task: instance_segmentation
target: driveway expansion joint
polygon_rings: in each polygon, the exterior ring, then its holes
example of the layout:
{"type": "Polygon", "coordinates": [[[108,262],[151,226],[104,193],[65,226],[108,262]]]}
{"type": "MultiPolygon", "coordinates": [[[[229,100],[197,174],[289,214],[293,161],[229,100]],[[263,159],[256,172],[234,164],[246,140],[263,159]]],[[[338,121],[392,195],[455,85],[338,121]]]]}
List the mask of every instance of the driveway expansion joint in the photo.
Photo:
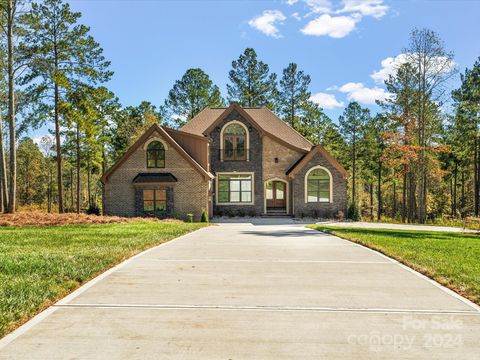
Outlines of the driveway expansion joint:
{"type": "Polygon", "coordinates": [[[59,308],[89,308],[110,309],[121,308],[136,309],[181,310],[223,310],[246,311],[291,311],[314,312],[329,312],[336,313],[340,312],[347,313],[385,313],[402,314],[409,313],[435,315],[469,315],[480,316],[480,313],[474,310],[442,310],[428,309],[424,310],[414,309],[378,309],[356,308],[340,308],[318,307],[302,307],[280,306],[237,306],[215,305],[185,305],[163,304],[150,305],[140,304],[59,304],[53,306],[59,308]]]}

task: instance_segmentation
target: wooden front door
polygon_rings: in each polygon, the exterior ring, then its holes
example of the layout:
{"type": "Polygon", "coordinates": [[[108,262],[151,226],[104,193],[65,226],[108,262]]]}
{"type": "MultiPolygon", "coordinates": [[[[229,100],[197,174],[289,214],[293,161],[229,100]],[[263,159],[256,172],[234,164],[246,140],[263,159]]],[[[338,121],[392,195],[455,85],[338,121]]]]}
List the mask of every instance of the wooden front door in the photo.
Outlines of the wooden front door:
{"type": "Polygon", "coordinates": [[[267,208],[278,209],[286,209],[286,184],[281,181],[272,181],[267,183],[266,190],[267,208]]]}

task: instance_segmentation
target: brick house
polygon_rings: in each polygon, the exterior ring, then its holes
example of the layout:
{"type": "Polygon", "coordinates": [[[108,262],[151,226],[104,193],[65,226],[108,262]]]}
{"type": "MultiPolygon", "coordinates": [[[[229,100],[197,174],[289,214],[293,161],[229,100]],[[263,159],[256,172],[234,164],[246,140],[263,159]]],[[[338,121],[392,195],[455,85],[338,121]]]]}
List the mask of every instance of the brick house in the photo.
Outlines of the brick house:
{"type": "Polygon", "coordinates": [[[342,213],[346,214],[347,200],[347,171],[322,147],[311,143],[269,110],[265,108],[243,108],[234,102],[229,108],[206,108],[179,130],[175,130],[157,125],[150,127],[102,177],[104,188],[104,213],[108,215],[131,216],[183,217],[191,212],[198,221],[203,208],[211,215],[289,215],[298,217],[309,216],[330,218],[342,213]]]}

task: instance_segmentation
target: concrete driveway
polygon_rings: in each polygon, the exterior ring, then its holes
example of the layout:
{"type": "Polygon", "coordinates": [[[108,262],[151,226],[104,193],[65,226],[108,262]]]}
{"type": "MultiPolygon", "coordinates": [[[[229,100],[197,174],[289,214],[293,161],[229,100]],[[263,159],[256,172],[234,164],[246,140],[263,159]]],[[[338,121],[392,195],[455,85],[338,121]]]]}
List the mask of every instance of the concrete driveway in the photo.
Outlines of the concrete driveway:
{"type": "Polygon", "coordinates": [[[0,359],[206,359],[210,360],[277,359],[480,359],[480,311],[476,306],[390,259],[353,243],[295,225],[222,224],[198,231],[148,251],[124,263],[83,287],[10,335],[0,341],[0,359]]]}

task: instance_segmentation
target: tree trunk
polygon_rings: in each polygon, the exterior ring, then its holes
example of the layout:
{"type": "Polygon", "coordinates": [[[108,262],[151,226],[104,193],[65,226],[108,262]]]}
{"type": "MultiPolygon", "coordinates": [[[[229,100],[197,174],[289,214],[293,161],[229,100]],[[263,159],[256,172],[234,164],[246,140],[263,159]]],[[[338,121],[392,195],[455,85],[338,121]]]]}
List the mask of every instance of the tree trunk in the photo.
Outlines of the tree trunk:
{"type": "MultiPolygon", "coordinates": [[[[48,209],[48,213],[51,213],[52,209],[52,205],[53,189],[53,175],[52,170],[51,163],[49,163],[49,170],[48,168],[49,174],[48,193],[47,195],[48,199],[48,203],[47,207],[48,209]]],[[[47,160],[50,162],[50,159],[47,160]]]]}
{"type": "Polygon", "coordinates": [[[404,165],[403,183],[402,194],[402,223],[405,223],[406,221],[406,212],[407,208],[406,204],[407,196],[407,167],[408,166],[404,165]]]}
{"type": "Polygon", "coordinates": [[[455,166],[453,175],[453,190],[452,197],[453,201],[452,204],[452,208],[453,216],[456,216],[457,212],[457,188],[458,168],[458,164],[459,163],[455,162],[455,166]]]}
{"type": "Polygon", "coordinates": [[[16,137],[15,114],[14,69],[14,59],[13,32],[15,8],[15,0],[8,0],[7,5],[7,47],[8,57],[7,61],[8,81],[8,112],[10,152],[9,157],[10,157],[9,166],[9,191],[7,213],[14,213],[16,206],[16,137]]]}
{"type": "Polygon", "coordinates": [[[374,187],[373,183],[370,183],[369,189],[370,199],[370,216],[373,221],[373,207],[374,209],[373,198],[374,187]]]}
{"type": "Polygon", "coordinates": [[[59,97],[59,88],[56,83],[54,86],[54,106],[55,128],[56,149],[57,165],[57,175],[58,197],[58,207],[59,213],[64,213],[65,209],[64,208],[63,185],[63,170],[61,144],[60,130],[59,97]]]}
{"type": "Polygon", "coordinates": [[[80,127],[79,123],[77,123],[76,128],[76,170],[77,182],[76,191],[77,195],[76,204],[76,212],[80,214],[81,200],[81,162],[80,141],[80,127]]]}
{"type": "Polygon", "coordinates": [[[382,209],[382,195],[381,186],[382,168],[382,164],[380,158],[378,161],[378,167],[377,186],[377,191],[378,205],[377,220],[381,221],[382,209]]]}
{"type": "Polygon", "coordinates": [[[396,184],[397,183],[393,182],[393,218],[396,218],[397,212],[397,197],[396,184]]]}
{"type": "MultiPolygon", "coordinates": [[[[102,178],[105,173],[107,164],[106,163],[106,155],[105,146],[103,143],[102,148],[102,178]]],[[[102,198],[102,215],[105,215],[105,186],[103,183],[101,188],[102,190],[101,194],[102,198]]]]}
{"type": "Polygon", "coordinates": [[[409,177],[409,196],[408,217],[408,222],[411,223],[413,222],[415,215],[415,196],[416,192],[415,185],[415,180],[412,172],[410,170],[409,177]]]}
{"type": "Polygon", "coordinates": [[[88,203],[91,208],[92,203],[91,186],[91,174],[90,161],[88,161],[87,170],[87,189],[88,203]]]}
{"type": "Polygon", "coordinates": [[[480,216],[479,215],[480,209],[480,203],[479,205],[480,197],[479,199],[480,193],[480,167],[479,160],[478,145],[479,147],[478,140],[478,136],[475,137],[474,146],[474,212],[476,217],[480,216]]]}
{"type": "Polygon", "coordinates": [[[70,211],[73,211],[74,207],[75,209],[74,192],[74,179],[73,166],[71,166],[70,169],[70,202],[71,206],[70,211]]]}
{"type": "Polygon", "coordinates": [[[355,205],[356,206],[356,158],[356,135],[354,131],[353,135],[352,150],[352,201],[355,205]]]}
{"type": "Polygon", "coordinates": [[[465,193],[465,175],[464,171],[462,171],[461,176],[461,184],[462,182],[461,189],[461,215],[463,219],[465,215],[465,193]]]}
{"type": "Polygon", "coordinates": [[[1,112],[0,113],[0,177],[1,193],[2,195],[0,200],[1,204],[1,211],[3,212],[7,210],[8,206],[8,189],[7,176],[5,159],[4,146],[4,141],[3,128],[1,112]]]}

